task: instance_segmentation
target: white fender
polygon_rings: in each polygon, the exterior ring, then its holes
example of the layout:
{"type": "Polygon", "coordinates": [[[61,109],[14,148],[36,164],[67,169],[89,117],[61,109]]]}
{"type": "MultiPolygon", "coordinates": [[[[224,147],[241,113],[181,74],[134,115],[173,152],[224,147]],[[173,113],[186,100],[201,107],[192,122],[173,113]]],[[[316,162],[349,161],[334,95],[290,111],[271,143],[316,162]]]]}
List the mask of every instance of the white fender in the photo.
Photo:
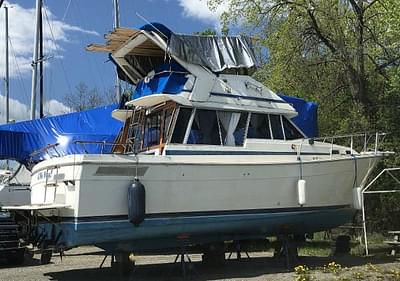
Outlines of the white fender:
{"type": "Polygon", "coordinates": [[[360,187],[355,187],[357,188],[353,188],[353,208],[359,210],[363,209],[362,208],[362,188],[360,187]]]}
{"type": "Polygon", "coordinates": [[[306,181],[302,179],[300,179],[299,181],[298,179],[297,186],[298,200],[298,204],[301,205],[301,206],[306,204],[306,181]]]}

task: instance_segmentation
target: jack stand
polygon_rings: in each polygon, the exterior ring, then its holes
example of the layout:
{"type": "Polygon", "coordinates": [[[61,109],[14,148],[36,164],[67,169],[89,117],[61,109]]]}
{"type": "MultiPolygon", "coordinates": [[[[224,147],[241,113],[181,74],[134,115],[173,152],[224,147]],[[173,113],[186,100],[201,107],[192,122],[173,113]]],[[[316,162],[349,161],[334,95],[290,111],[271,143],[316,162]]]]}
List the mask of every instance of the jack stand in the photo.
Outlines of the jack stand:
{"type": "Polygon", "coordinates": [[[189,255],[188,254],[185,247],[182,247],[180,253],[178,253],[174,261],[174,264],[176,264],[180,258],[181,269],[182,271],[182,276],[185,278],[187,274],[186,262],[187,264],[188,262],[190,266],[189,269],[197,274],[194,267],[189,255]],[[185,259],[186,256],[187,262],[185,259]]]}
{"type": "Polygon", "coordinates": [[[277,258],[283,258],[284,260],[284,264],[287,269],[291,269],[293,265],[298,263],[299,262],[298,257],[297,245],[293,238],[292,238],[288,235],[281,235],[277,237],[278,239],[278,244],[274,251],[274,257],[277,258]]]}
{"type": "Polygon", "coordinates": [[[116,252],[118,253],[113,253],[111,261],[111,268],[112,268],[122,277],[126,277],[130,275],[134,270],[135,264],[130,258],[131,253],[127,252],[116,252]]]}
{"type": "MultiPolygon", "coordinates": [[[[242,254],[241,256],[242,251],[240,241],[235,241],[234,244],[235,244],[234,248],[235,246],[235,251],[231,251],[228,257],[228,259],[231,259],[232,254],[235,252],[236,254],[237,260],[241,260],[242,258],[242,254]]],[[[247,258],[251,258],[250,257],[247,251],[244,251],[245,255],[246,253],[247,258]]]]}
{"type": "MultiPolygon", "coordinates": [[[[99,267],[100,270],[104,264],[104,263],[109,255],[107,254],[106,254],[103,259],[99,267]]],[[[112,259],[114,259],[114,256],[112,256],[112,259]]]]}

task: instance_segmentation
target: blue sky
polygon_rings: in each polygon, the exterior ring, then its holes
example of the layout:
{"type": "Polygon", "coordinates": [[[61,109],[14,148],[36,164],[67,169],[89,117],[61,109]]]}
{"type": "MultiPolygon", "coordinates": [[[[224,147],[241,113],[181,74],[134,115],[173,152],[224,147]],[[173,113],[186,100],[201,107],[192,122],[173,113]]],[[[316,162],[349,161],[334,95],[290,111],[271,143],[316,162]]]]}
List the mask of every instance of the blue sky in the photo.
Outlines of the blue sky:
{"type": "MultiPolygon", "coordinates": [[[[45,0],[46,10],[44,25],[45,29],[45,54],[51,58],[46,62],[45,81],[45,95],[46,101],[45,110],[50,114],[55,114],[68,110],[62,105],[63,98],[68,92],[73,91],[76,85],[81,82],[103,91],[113,87],[115,79],[113,64],[107,60],[107,54],[92,53],[85,51],[85,46],[91,43],[104,43],[103,35],[112,30],[113,20],[113,13],[112,0],[45,0]]],[[[150,21],[161,22],[177,33],[191,33],[209,28],[218,27],[218,13],[213,13],[208,10],[205,4],[206,0],[120,0],[121,26],[134,28],[146,24],[136,13],[150,21]]],[[[31,77],[30,63],[32,59],[33,31],[34,24],[33,20],[35,0],[9,0],[6,4],[10,6],[10,24],[11,56],[10,60],[11,74],[10,94],[12,99],[11,106],[11,119],[27,119],[29,114],[27,105],[30,103],[31,77]]],[[[4,10],[2,7],[0,14],[0,76],[4,78],[4,10]]],[[[4,86],[1,80],[0,94],[0,123],[4,122],[4,86]]]]}

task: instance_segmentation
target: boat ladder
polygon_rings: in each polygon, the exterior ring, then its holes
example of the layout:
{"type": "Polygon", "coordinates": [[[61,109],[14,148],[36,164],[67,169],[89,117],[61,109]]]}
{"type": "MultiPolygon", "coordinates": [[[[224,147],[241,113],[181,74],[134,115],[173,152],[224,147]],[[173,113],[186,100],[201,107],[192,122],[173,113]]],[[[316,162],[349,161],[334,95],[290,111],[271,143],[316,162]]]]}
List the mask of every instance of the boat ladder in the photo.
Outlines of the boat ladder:
{"type": "Polygon", "coordinates": [[[132,115],[131,120],[129,124],[128,131],[127,144],[130,144],[125,147],[125,152],[129,152],[133,150],[137,147],[138,143],[135,142],[139,139],[138,136],[140,135],[138,131],[145,117],[145,111],[142,109],[137,110],[135,109],[132,115]]]}

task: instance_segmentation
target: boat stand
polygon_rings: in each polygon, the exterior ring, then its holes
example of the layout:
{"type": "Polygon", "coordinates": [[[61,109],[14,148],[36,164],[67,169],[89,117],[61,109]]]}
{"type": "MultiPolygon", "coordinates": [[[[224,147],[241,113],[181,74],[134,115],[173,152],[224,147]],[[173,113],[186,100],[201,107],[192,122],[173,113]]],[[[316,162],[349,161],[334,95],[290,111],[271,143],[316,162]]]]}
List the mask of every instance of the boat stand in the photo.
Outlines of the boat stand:
{"type": "Polygon", "coordinates": [[[250,260],[250,257],[247,251],[242,251],[240,241],[235,241],[234,244],[234,251],[231,251],[228,256],[228,259],[232,259],[231,258],[234,252],[235,254],[236,252],[236,256],[237,260],[241,260],[242,258],[242,252],[244,252],[248,259],[249,258],[250,260]]]}
{"type": "Polygon", "coordinates": [[[187,252],[186,247],[182,247],[181,250],[181,252],[177,254],[176,258],[175,256],[174,264],[176,264],[178,261],[181,265],[182,277],[186,277],[188,272],[187,267],[187,262],[189,265],[188,269],[193,272],[197,275],[198,275],[191,260],[189,255],[187,252]]]}
{"type": "MultiPolygon", "coordinates": [[[[104,263],[109,255],[110,254],[105,254],[105,255],[99,267],[100,270],[103,266],[104,264],[104,263]]],[[[114,255],[112,255],[111,258],[114,262],[114,255]]]]}
{"type": "MultiPolygon", "coordinates": [[[[111,268],[121,277],[125,277],[130,276],[133,272],[135,268],[135,261],[132,261],[130,258],[131,253],[129,252],[116,252],[112,254],[111,263],[111,268]]],[[[108,255],[103,259],[103,263],[104,262],[108,255]]]]}
{"type": "Polygon", "coordinates": [[[277,237],[277,244],[274,250],[274,258],[281,259],[283,258],[284,265],[287,269],[291,269],[295,264],[299,263],[299,260],[296,241],[288,235],[281,235],[277,237]]]}

